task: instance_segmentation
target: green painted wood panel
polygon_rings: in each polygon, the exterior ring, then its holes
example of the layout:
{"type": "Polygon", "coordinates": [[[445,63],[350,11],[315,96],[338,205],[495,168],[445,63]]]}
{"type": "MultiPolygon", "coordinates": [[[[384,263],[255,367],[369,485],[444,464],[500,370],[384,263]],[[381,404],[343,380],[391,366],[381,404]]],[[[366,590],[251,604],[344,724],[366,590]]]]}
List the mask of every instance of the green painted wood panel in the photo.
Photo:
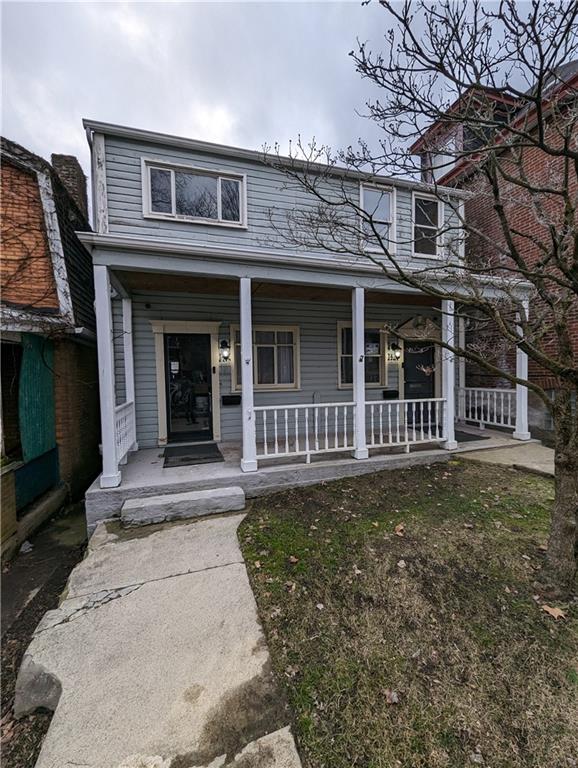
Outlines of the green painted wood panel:
{"type": "Polygon", "coordinates": [[[54,388],[54,379],[53,366],[54,354],[52,342],[40,336],[32,334],[23,334],[22,341],[23,351],[19,387],[19,410],[20,430],[23,459],[26,463],[53,449],[56,445],[54,388]]]}

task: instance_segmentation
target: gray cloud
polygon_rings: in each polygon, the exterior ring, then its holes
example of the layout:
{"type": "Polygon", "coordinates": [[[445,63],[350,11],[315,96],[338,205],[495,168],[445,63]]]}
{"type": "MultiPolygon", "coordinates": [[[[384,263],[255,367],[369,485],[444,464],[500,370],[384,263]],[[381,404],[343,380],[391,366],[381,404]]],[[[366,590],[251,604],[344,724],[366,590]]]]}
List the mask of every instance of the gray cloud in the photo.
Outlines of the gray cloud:
{"type": "Polygon", "coordinates": [[[316,137],[334,147],[348,145],[361,135],[376,139],[377,129],[358,115],[371,92],[356,72],[348,53],[356,45],[356,36],[378,45],[385,28],[384,14],[376,4],[363,7],[358,3],[226,3],[10,3],[3,6],[3,134],[48,158],[51,152],[75,153],[88,172],[88,151],[80,119],[87,117],[202,139],[259,149],[265,143],[281,142],[282,148],[300,132],[304,138],[316,137]]]}

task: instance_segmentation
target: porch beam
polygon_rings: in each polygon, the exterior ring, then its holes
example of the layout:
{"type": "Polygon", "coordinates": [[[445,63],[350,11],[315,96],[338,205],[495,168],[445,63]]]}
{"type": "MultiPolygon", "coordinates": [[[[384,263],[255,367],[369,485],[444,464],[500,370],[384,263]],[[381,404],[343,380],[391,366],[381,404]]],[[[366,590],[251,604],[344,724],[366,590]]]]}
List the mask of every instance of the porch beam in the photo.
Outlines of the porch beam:
{"type": "MultiPolygon", "coordinates": [[[[445,441],[442,446],[447,450],[455,450],[458,446],[455,436],[455,354],[447,349],[441,348],[442,360],[442,395],[445,400],[444,427],[445,441]]],[[[454,302],[449,300],[442,300],[442,341],[452,346],[455,342],[455,333],[454,302]]]]}
{"type": "MultiPolygon", "coordinates": [[[[516,384],[516,427],[512,438],[523,441],[528,440],[532,437],[529,431],[528,416],[528,388],[522,384],[516,384]]],[[[516,352],[516,374],[517,378],[528,381],[528,356],[518,345],[516,352]]],[[[523,302],[523,310],[526,320],[528,319],[529,305],[527,300],[523,302]]],[[[523,333],[521,326],[518,326],[518,332],[521,337],[523,333]]]]}
{"type": "Polygon", "coordinates": [[[133,451],[138,450],[138,444],[136,440],[136,421],[135,410],[136,406],[135,397],[134,362],[132,320],[132,299],[123,297],[122,302],[123,342],[126,402],[133,402],[133,408],[134,440],[131,449],[133,451]]]}
{"type": "Polygon", "coordinates": [[[101,425],[102,459],[102,471],[100,482],[102,488],[116,487],[120,485],[121,479],[116,452],[115,427],[115,388],[112,311],[111,302],[111,288],[108,268],[96,265],[94,269],[95,299],[95,308],[97,328],[97,344],[98,358],[101,425]]]}
{"type": "Polygon", "coordinates": [[[242,450],[241,469],[245,472],[257,471],[256,448],[256,439],[253,384],[253,345],[251,279],[243,276],[240,280],[240,318],[241,364],[242,409],[242,450]]]}
{"type": "Polygon", "coordinates": [[[354,416],[354,446],[353,457],[360,460],[368,458],[368,451],[366,443],[365,392],[365,364],[364,360],[365,348],[364,288],[354,287],[352,293],[352,346],[353,368],[353,397],[355,405],[354,416]]]}

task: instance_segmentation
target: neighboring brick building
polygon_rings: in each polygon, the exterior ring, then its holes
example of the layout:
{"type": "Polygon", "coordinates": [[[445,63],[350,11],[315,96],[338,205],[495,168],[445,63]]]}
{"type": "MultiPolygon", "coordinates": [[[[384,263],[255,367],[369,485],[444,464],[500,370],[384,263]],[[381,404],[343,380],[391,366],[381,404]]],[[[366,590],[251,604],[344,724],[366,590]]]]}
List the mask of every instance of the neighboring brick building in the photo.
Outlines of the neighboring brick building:
{"type": "Polygon", "coordinates": [[[2,345],[2,485],[3,510],[2,547],[18,538],[19,523],[40,499],[44,504],[52,495],[58,505],[64,498],[79,499],[99,470],[98,374],[95,336],[94,299],[91,258],[76,236],[75,230],[87,231],[86,179],[75,157],[52,155],[52,165],[17,144],[1,138],[1,212],[2,261],[0,265],[2,345]]]}
{"type": "MultiPolygon", "coordinates": [[[[500,258],[497,248],[492,248],[491,243],[500,244],[505,240],[489,191],[473,160],[454,159],[468,145],[467,127],[453,125],[449,128],[436,123],[411,147],[412,153],[421,155],[424,179],[448,186],[456,185],[473,193],[464,206],[467,223],[484,233],[483,239],[471,234],[467,245],[466,256],[473,260],[484,254],[484,266],[500,270],[500,258]],[[442,151],[435,153],[434,146],[440,147],[442,151]]],[[[548,236],[545,224],[539,220],[528,194],[516,186],[503,182],[501,186],[501,198],[507,201],[507,215],[512,228],[523,234],[514,237],[514,241],[521,250],[530,265],[535,265],[543,255],[535,242],[548,236]],[[510,190],[515,192],[508,201],[510,190]]],[[[524,149],[523,168],[530,185],[548,187],[550,182],[560,183],[563,159],[549,155],[535,147],[524,149]]],[[[501,338],[500,334],[488,328],[476,338],[492,357],[492,361],[507,372],[516,373],[515,350],[501,338]]],[[[560,95],[572,93],[575,101],[578,94],[578,60],[562,66],[555,75],[557,84],[547,91],[547,98],[551,103],[558,90],[560,95]]],[[[529,422],[535,433],[541,436],[552,429],[551,417],[541,400],[530,391],[529,396],[529,422]]],[[[484,387],[509,386],[505,380],[500,380],[481,367],[467,363],[467,385],[484,387]]],[[[529,359],[529,379],[551,394],[559,384],[554,376],[529,359]]],[[[496,92],[496,104],[504,122],[517,120],[525,116],[519,112],[514,102],[504,99],[496,92]]],[[[578,358],[578,308],[574,305],[568,317],[575,354],[578,358]]],[[[562,202],[554,195],[543,194],[541,200],[545,212],[551,215],[562,202]]],[[[551,146],[562,140],[553,117],[549,123],[550,135],[546,137],[551,146]]],[[[555,335],[546,329],[542,343],[545,349],[556,350],[555,335]]],[[[578,188],[576,173],[570,173],[568,183],[571,194],[575,194],[578,188]]],[[[529,310],[536,316],[542,309],[537,298],[529,310]]]]}

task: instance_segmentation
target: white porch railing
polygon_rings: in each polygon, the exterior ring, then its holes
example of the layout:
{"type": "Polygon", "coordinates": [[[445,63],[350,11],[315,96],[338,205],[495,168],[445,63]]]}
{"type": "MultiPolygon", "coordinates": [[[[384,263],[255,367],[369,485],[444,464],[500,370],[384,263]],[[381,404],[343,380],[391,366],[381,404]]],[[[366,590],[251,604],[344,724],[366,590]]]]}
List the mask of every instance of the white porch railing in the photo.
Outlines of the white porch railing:
{"type": "Polygon", "coordinates": [[[366,402],[366,416],[367,448],[404,445],[408,451],[411,444],[430,442],[441,442],[446,439],[445,428],[445,409],[446,401],[442,398],[430,398],[389,401],[372,401],[366,402]]]}
{"type": "Polygon", "coordinates": [[[129,451],[136,441],[135,405],[133,401],[128,401],[115,407],[115,440],[116,456],[117,462],[121,462],[125,458],[129,451]]]}
{"type": "MultiPolygon", "coordinates": [[[[254,408],[257,445],[256,459],[268,459],[303,455],[308,460],[314,454],[353,450],[355,446],[355,404],[351,402],[296,405],[262,406],[254,408]]],[[[366,439],[368,448],[403,446],[409,451],[410,444],[445,441],[445,400],[441,398],[428,399],[366,402],[366,439]]]]}
{"type": "Polygon", "coordinates": [[[354,448],[354,419],[355,405],[351,402],[343,403],[325,403],[300,405],[262,406],[254,407],[258,459],[304,455],[309,459],[312,454],[350,450],[354,448]]]}
{"type": "Polygon", "coordinates": [[[480,429],[487,425],[516,429],[516,389],[511,389],[466,387],[457,389],[457,395],[456,402],[458,419],[465,421],[474,421],[479,423],[480,429]]]}

